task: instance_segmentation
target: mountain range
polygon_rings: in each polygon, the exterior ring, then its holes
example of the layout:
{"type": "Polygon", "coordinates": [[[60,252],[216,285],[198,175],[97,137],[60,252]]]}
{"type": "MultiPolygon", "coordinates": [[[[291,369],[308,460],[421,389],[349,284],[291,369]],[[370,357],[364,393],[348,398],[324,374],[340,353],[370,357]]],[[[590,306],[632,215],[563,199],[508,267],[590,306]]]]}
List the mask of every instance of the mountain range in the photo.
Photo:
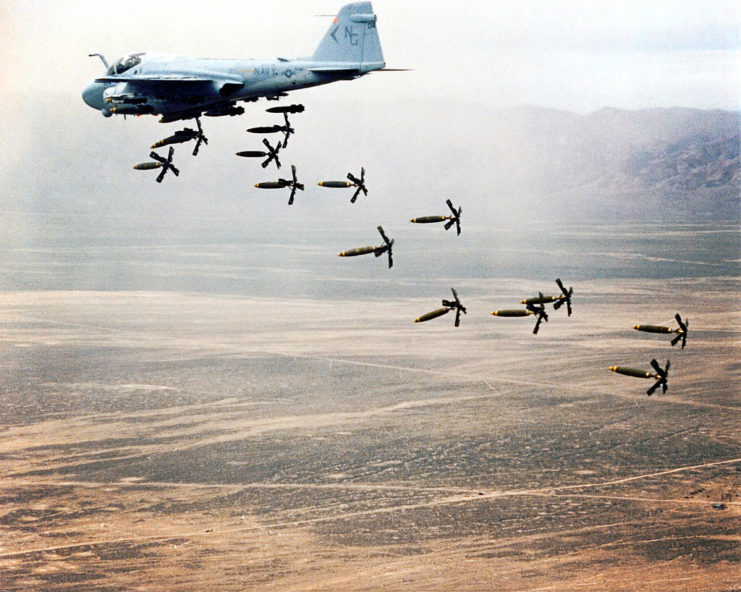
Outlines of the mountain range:
{"type": "MultiPolygon", "coordinates": [[[[306,112],[291,119],[297,132],[281,155],[285,166],[294,162],[307,183],[307,193],[298,196],[294,211],[305,208],[308,215],[327,216],[331,191],[316,188],[314,183],[366,167],[370,195],[366,201],[369,214],[411,216],[432,213],[430,206],[451,197],[481,222],[516,220],[591,222],[596,221],[739,221],[741,210],[741,112],[673,108],[632,111],[607,108],[585,115],[531,106],[498,109],[462,101],[384,101],[359,95],[356,101],[342,104],[310,90],[289,99],[307,104],[306,112]]],[[[255,183],[283,173],[234,156],[235,151],[259,148],[261,137],[245,133],[245,127],[277,122],[262,110],[266,104],[248,105],[245,117],[202,120],[209,142],[194,159],[188,146],[176,146],[176,163],[182,173],[158,186],[150,174],[132,170],[132,164],[148,159],[149,144],[193,122],[161,125],[152,117],[105,120],[72,95],[47,95],[39,97],[13,97],[3,115],[9,146],[0,165],[0,189],[5,207],[20,211],[83,214],[93,218],[115,209],[116,214],[145,219],[165,215],[174,220],[185,211],[190,218],[214,214],[215,199],[227,219],[249,199],[274,216],[286,216],[283,202],[251,188],[255,183]]]]}

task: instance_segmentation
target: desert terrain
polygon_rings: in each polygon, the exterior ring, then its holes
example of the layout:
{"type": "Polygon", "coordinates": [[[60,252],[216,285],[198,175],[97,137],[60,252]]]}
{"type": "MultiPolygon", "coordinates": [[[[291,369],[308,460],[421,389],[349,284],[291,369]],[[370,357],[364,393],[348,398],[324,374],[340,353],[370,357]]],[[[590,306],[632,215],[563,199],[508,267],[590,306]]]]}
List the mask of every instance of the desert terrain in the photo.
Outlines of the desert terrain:
{"type": "Polygon", "coordinates": [[[488,313],[530,293],[531,281],[482,280],[457,286],[469,311],[456,330],[449,316],[421,325],[411,320],[436,305],[428,297],[364,301],[260,298],[156,291],[33,291],[0,293],[0,422],[0,587],[4,590],[652,590],[741,590],[741,423],[738,282],[734,277],[687,280],[600,280],[576,284],[574,317],[557,311],[534,337],[531,319],[498,319],[488,313]],[[686,349],[672,348],[665,336],[641,334],[630,328],[637,322],[671,322],[678,289],[693,330],[686,349]],[[649,382],[610,373],[610,364],[647,367],[651,358],[672,361],[668,393],[646,397],[649,382]],[[464,298],[467,291],[497,295],[464,298]]]}

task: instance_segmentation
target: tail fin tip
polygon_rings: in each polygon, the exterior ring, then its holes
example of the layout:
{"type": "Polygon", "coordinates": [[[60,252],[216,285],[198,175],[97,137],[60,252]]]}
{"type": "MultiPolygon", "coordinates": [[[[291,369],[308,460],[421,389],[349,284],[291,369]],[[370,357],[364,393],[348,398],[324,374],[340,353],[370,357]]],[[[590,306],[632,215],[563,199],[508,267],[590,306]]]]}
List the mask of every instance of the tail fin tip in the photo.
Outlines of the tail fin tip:
{"type": "Polygon", "coordinates": [[[374,69],[383,68],[385,65],[376,26],[377,17],[373,12],[371,1],[346,4],[341,8],[312,56],[312,61],[354,64],[360,66],[365,65],[370,66],[374,69]]]}

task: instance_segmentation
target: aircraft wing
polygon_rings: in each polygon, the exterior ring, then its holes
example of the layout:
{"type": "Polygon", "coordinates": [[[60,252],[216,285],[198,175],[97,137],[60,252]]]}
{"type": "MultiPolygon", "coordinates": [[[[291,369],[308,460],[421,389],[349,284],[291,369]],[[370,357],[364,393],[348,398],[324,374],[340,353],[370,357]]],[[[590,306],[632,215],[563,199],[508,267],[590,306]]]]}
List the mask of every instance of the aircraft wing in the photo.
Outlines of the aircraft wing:
{"type": "Polygon", "coordinates": [[[243,78],[237,77],[213,76],[215,77],[164,74],[162,75],[105,76],[95,80],[95,82],[121,82],[138,89],[143,92],[165,88],[176,93],[179,88],[186,89],[192,89],[193,87],[208,86],[216,87],[223,94],[228,94],[241,88],[244,84],[243,78]]]}
{"type": "Polygon", "coordinates": [[[171,83],[175,84],[180,83],[204,83],[213,82],[215,79],[202,77],[184,76],[166,75],[164,76],[107,76],[95,79],[95,82],[116,82],[141,83],[145,85],[149,83],[163,84],[171,83]]]}

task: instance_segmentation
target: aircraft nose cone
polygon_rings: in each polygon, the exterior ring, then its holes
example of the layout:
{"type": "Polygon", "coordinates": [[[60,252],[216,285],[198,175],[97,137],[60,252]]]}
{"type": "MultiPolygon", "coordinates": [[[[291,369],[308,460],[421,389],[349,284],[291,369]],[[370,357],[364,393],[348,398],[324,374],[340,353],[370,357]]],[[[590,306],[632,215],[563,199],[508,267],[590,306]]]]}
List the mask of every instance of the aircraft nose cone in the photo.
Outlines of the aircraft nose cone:
{"type": "Polygon", "coordinates": [[[82,96],[84,102],[91,107],[95,109],[101,110],[104,106],[102,94],[103,88],[103,84],[92,82],[83,89],[82,96]]]}

